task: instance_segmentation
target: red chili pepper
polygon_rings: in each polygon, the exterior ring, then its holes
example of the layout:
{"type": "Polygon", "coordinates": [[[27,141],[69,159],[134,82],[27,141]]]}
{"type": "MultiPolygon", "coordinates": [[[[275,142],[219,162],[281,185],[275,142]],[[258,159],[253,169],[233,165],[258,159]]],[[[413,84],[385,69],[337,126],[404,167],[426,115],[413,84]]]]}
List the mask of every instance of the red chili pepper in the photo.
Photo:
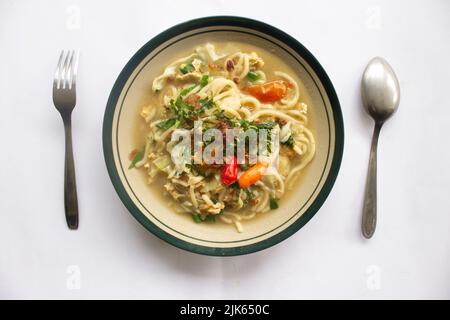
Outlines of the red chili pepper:
{"type": "Polygon", "coordinates": [[[221,179],[222,183],[228,186],[236,181],[237,181],[238,169],[236,156],[232,156],[222,169],[221,174],[221,179]]]}

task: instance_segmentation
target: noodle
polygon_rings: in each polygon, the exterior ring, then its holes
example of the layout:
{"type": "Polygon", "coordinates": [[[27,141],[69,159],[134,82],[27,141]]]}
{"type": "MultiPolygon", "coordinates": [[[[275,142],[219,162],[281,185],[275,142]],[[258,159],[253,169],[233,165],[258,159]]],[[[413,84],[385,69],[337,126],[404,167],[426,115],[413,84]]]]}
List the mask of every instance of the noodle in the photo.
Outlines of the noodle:
{"type": "MultiPolygon", "coordinates": [[[[208,43],[196,48],[194,53],[170,63],[161,74],[153,79],[152,88],[156,103],[142,107],[141,115],[146,124],[146,143],[138,157],[135,151],[132,166],[148,171],[148,183],[153,183],[158,175],[167,196],[172,199],[169,205],[176,212],[192,214],[194,221],[199,222],[216,220],[234,226],[238,232],[243,232],[245,222],[254,219],[259,214],[278,208],[276,202],[284,197],[302,170],[313,160],[315,152],[315,139],[310,129],[306,127],[308,123],[307,105],[300,101],[301,94],[298,83],[288,73],[276,70],[264,69],[264,60],[255,52],[218,52],[213,44],[208,43]],[[225,182],[224,169],[232,164],[210,163],[196,154],[184,155],[194,149],[193,144],[183,145],[171,136],[178,137],[183,129],[192,138],[198,130],[194,128],[194,121],[202,121],[204,128],[215,129],[220,136],[212,135],[213,140],[200,142],[199,146],[205,152],[217,139],[225,141],[226,129],[256,130],[267,129],[270,134],[279,133],[275,147],[258,154],[272,164],[262,176],[248,185],[243,183],[244,175],[249,175],[253,165],[248,162],[250,151],[244,154],[247,162],[238,165],[231,182],[225,182]],[[284,86],[281,95],[274,97],[275,92],[265,97],[275,79],[278,86],[284,86]]],[[[213,156],[220,155],[220,149],[225,154],[225,147],[218,149],[211,147],[213,156]]],[[[232,140],[233,147],[238,147],[239,140],[232,140]]]]}

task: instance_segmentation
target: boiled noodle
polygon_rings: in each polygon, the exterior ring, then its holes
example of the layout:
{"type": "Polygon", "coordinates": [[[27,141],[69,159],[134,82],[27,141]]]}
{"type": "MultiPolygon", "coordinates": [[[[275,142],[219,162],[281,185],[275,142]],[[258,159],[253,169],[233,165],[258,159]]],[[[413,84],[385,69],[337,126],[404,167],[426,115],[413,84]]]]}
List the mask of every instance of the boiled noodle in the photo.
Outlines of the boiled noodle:
{"type": "MultiPolygon", "coordinates": [[[[303,102],[301,88],[292,75],[272,67],[265,67],[265,62],[257,51],[233,50],[217,50],[215,44],[207,43],[196,48],[188,55],[168,63],[160,75],[154,78],[151,90],[154,101],[141,109],[142,121],[146,123],[145,142],[130,154],[131,166],[146,171],[149,183],[162,190],[171,202],[170,206],[178,212],[190,214],[195,222],[215,221],[234,225],[238,232],[243,232],[245,223],[262,213],[278,209],[278,203],[293,186],[300,172],[313,160],[315,152],[315,141],[308,122],[310,107],[303,102]],[[258,132],[268,132],[268,144],[275,135],[277,141],[262,154],[258,153],[259,159],[269,159],[270,165],[267,169],[265,162],[249,163],[250,153],[245,153],[246,162],[235,165],[223,163],[209,164],[192,153],[193,147],[179,142],[178,137],[187,133],[188,138],[194,135],[194,123],[201,121],[203,130],[218,129],[220,139],[200,142],[205,149],[212,143],[222,143],[227,129],[254,130],[258,132]],[[261,175],[256,171],[257,165],[265,172],[261,175]]],[[[220,149],[214,149],[215,156],[219,155],[220,149]]]]}

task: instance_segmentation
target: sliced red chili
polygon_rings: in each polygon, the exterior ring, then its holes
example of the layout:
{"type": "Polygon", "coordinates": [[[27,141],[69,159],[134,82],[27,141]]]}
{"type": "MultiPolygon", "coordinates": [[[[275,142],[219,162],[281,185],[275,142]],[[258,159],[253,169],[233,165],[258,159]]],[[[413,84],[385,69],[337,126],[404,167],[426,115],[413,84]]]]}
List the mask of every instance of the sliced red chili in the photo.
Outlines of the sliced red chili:
{"type": "Polygon", "coordinates": [[[221,173],[221,179],[222,183],[228,186],[237,181],[238,169],[236,156],[232,156],[228,161],[223,167],[221,173]]]}

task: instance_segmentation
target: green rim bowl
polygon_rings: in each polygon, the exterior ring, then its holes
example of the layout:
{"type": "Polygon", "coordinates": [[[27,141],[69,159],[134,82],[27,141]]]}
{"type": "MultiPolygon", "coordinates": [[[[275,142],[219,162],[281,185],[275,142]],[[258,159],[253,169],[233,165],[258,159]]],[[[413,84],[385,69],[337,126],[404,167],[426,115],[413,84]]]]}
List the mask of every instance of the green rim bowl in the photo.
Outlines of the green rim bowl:
{"type": "Polygon", "coordinates": [[[344,130],[342,114],[337,96],[330,80],[323,68],[311,53],[295,39],[277,28],[262,22],[241,17],[223,16],[216,16],[196,19],[176,25],[158,35],[145,44],[130,60],[122,70],[113,87],[107,103],[103,125],[103,146],[106,165],[112,182],[121,200],[133,216],[148,230],[160,238],[177,247],[196,253],[217,256],[227,256],[247,254],[267,248],[281,242],[302,228],[317,212],[331,191],[341,165],[344,141],[344,130]],[[133,149],[133,128],[136,124],[137,115],[142,104],[142,94],[150,88],[153,77],[161,72],[171,59],[176,57],[181,49],[198,45],[207,41],[234,41],[246,43],[273,53],[292,69],[296,78],[300,79],[304,86],[311,102],[315,135],[317,142],[316,155],[301,179],[302,181],[286,201],[280,203],[280,208],[247,223],[245,232],[239,233],[228,225],[195,224],[189,215],[183,215],[172,212],[162,198],[149,191],[144,175],[136,170],[128,170],[127,154],[133,149]]]}

